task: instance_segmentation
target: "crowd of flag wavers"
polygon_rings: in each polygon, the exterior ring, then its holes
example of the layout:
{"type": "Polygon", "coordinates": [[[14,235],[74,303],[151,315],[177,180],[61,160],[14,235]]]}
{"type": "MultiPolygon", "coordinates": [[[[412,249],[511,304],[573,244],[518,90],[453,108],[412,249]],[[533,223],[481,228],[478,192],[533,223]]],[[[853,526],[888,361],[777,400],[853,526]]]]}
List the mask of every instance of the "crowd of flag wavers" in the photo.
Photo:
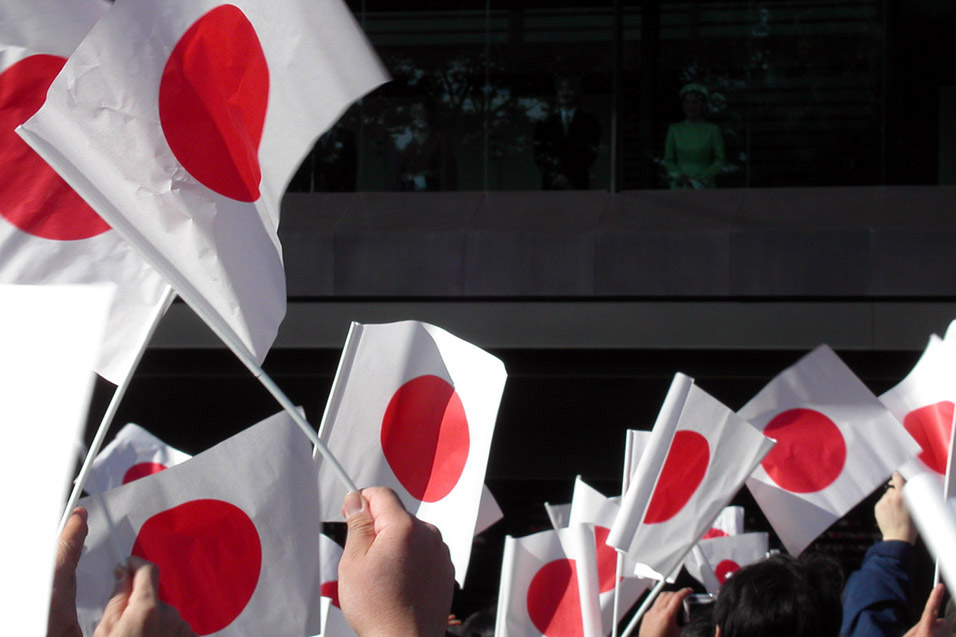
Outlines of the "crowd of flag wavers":
{"type": "MultiPolygon", "coordinates": [[[[782,372],[736,413],[723,405],[686,375],[676,373],[652,430],[627,432],[620,496],[608,498],[578,478],[569,505],[545,505],[555,529],[505,540],[497,611],[449,625],[453,588],[464,581],[473,538],[502,516],[483,480],[506,370],[495,357],[437,327],[414,321],[381,325],[352,324],[317,436],[354,482],[375,487],[353,490],[327,465],[287,411],[281,412],[190,458],[134,424],[123,427],[93,461],[80,505],[64,516],[56,556],[47,635],[412,635],[471,634],[572,636],[627,635],[949,635],[952,624],[940,617],[946,588],[938,583],[926,600],[913,600],[916,529],[937,559],[944,581],[955,575],[956,511],[949,494],[956,371],[956,328],[932,338],[914,369],[891,390],[875,397],[829,347],[819,347],[782,372]],[[805,550],[829,526],[880,487],[885,490],[874,511],[882,537],[846,582],[837,562],[805,550]],[[786,551],[768,554],[768,533],[745,533],[742,509],[727,504],[746,485],[786,551]],[[348,532],[344,547],[319,534],[323,522],[345,520],[348,532]],[[700,593],[670,585],[682,568],[700,582],[700,593]],[[921,617],[910,612],[926,601],[921,617]]],[[[59,357],[68,344],[48,344],[59,357]]],[[[43,359],[42,346],[27,355],[43,359]]]]}
{"type": "MultiPolygon", "coordinates": [[[[318,431],[260,369],[282,321],[287,297],[278,228],[281,192],[317,137],[354,101],[389,78],[342,1],[32,0],[6,3],[0,16],[0,74],[21,120],[10,123],[25,144],[10,139],[0,215],[0,284],[0,329],[0,420],[9,457],[0,466],[7,510],[18,517],[5,524],[0,608],[13,635],[194,635],[435,635],[472,630],[448,625],[454,583],[464,584],[474,536],[501,515],[483,482],[506,372],[500,360],[438,327],[413,321],[352,326],[318,431]],[[284,410],[192,458],[148,448],[136,435],[119,435],[99,454],[112,418],[154,328],[178,294],[274,395],[284,410]],[[60,505],[89,405],[91,369],[118,386],[65,507],[60,505]],[[344,520],[349,531],[344,548],[321,537],[322,522],[344,520]]],[[[938,617],[945,588],[935,586],[921,617],[910,617],[912,542],[917,527],[951,588],[956,580],[956,514],[951,499],[956,328],[933,338],[913,371],[890,391],[875,397],[829,347],[819,347],[780,374],[736,413],[684,374],[676,374],[652,429],[626,436],[620,498],[608,499],[579,481],[569,507],[549,507],[556,529],[505,541],[494,633],[499,636],[698,635],[719,636],[938,635],[949,629],[938,617]],[[886,485],[875,515],[884,537],[845,585],[833,564],[806,554],[810,543],[861,500],[886,485]],[[767,536],[743,532],[729,501],[746,485],[787,553],[766,558],[767,536]],[[695,575],[713,598],[663,590],[682,567],[695,575]]]]}

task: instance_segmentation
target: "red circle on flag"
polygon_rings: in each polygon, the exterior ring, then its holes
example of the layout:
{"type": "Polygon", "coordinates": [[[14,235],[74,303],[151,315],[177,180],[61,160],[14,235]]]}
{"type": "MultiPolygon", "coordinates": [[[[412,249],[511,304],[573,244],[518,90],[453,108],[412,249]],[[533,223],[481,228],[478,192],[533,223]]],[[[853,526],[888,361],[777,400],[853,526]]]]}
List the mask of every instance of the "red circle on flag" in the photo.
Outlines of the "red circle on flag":
{"type": "Polygon", "coordinates": [[[14,64],[0,74],[0,196],[0,215],[22,231],[44,239],[64,241],[86,239],[110,230],[109,225],[93,211],[85,201],[15,132],[15,128],[25,122],[37,112],[44,102],[50,85],[67,60],[61,57],[49,55],[33,55],[14,64]]]}
{"type": "Polygon", "coordinates": [[[321,584],[320,589],[320,596],[330,598],[333,605],[340,608],[338,592],[338,581],[329,581],[321,584]]]}
{"type": "Polygon", "coordinates": [[[773,418],[764,429],[763,434],[777,441],[775,445],[761,463],[770,478],[781,488],[796,493],[811,493],[820,491],[834,482],[841,473],[846,461],[846,443],[840,430],[832,420],[818,411],[802,408],[797,408],[782,412],[773,418]]]}
{"type": "Polygon", "coordinates": [[[163,72],[159,89],[159,113],[161,125],[169,147],[183,167],[199,182],[221,195],[240,201],[250,202],[259,200],[261,175],[258,153],[266,116],[269,94],[269,68],[255,29],[243,12],[234,5],[223,4],[204,14],[185,32],[172,51],[163,72]]]}
{"type": "Polygon", "coordinates": [[[197,634],[206,635],[223,629],[236,619],[249,602],[258,583],[262,560],[261,542],[254,523],[240,508],[221,500],[202,499],[186,502],[152,516],[141,527],[131,553],[156,564],[160,573],[159,598],[176,608],[197,634]]]}
{"type": "Polygon", "coordinates": [[[903,424],[905,428],[921,447],[920,460],[936,473],[944,475],[946,471],[947,460],[952,431],[954,412],[954,403],[949,401],[941,401],[909,412],[904,418],[903,424]]]}
{"type": "Polygon", "coordinates": [[[710,539],[720,537],[726,537],[729,535],[724,531],[715,527],[710,529],[703,535],[701,539],[710,539]]]}
{"type": "Polygon", "coordinates": [[[714,570],[717,579],[720,584],[723,584],[729,577],[740,569],[740,565],[732,560],[726,559],[718,563],[714,570]]]}
{"type": "Polygon", "coordinates": [[[607,538],[610,530],[606,527],[595,525],[594,530],[596,546],[597,566],[599,589],[599,593],[606,593],[613,590],[615,586],[617,570],[617,551],[606,543],[607,538]]]}
{"type": "Polygon", "coordinates": [[[583,633],[583,623],[575,561],[567,559],[559,559],[545,564],[534,576],[529,586],[527,596],[527,606],[530,619],[536,628],[547,637],[580,637],[583,633]]]}
{"type": "Polygon", "coordinates": [[[121,484],[126,484],[134,481],[140,478],[157,473],[166,469],[167,467],[161,463],[151,462],[142,462],[131,466],[125,473],[121,484]]]}
{"type": "Polygon", "coordinates": [[[644,524],[652,524],[664,522],[675,516],[688,502],[702,482],[709,465],[710,455],[709,444],[704,436],[694,431],[681,430],[676,432],[644,518],[644,524]]]}
{"type": "Polygon", "coordinates": [[[403,487],[416,499],[426,502],[436,502],[447,496],[458,483],[468,458],[470,439],[468,425],[463,405],[457,393],[449,383],[437,376],[425,375],[408,381],[395,392],[386,409],[381,429],[381,446],[389,466],[403,487]]]}

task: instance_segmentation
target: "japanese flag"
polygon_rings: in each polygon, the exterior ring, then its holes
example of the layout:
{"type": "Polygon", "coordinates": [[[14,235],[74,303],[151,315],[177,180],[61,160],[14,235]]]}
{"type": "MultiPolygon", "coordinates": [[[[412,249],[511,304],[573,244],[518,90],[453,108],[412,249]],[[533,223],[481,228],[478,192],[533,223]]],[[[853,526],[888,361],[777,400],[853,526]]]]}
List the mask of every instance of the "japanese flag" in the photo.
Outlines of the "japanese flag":
{"type": "Polygon", "coordinates": [[[648,589],[653,582],[647,579],[636,578],[632,575],[633,565],[629,567],[622,562],[625,576],[618,582],[617,569],[619,552],[606,544],[606,539],[620,508],[620,499],[608,498],[586,483],[578,476],[575,481],[569,519],[569,526],[588,524],[594,528],[599,597],[602,616],[602,626],[603,634],[609,634],[613,628],[614,590],[616,585],[620,584],[619,599],[619,614],[615,621],[620,621],[627,612],[637,601],[643,592],[648,589]]]}
{"type": "Polygon", "coordinates": [[[753,469],[769,451],[773,443],[721,403],[694,385],[690,378],[677,374],[628,490],[624,495],[621,508],[609,535],[608,544],[628,553],[631,558],[645,567],[639,573],[660,578],[666,577],[679,567],[685,556],[739,489],[753,469]]]}
{"type": "Polygon", "coordinates": [[[736,535],[743,533],[744,511],[743,507],[737,506],[730,506],[722,509],[708,531],[704,535],[701,539],[708,539],[736,535]]]}
{"type": "Polygon", "coordinates": [[[698,544],[701,553],[692,552],[684,564],[689,574],[703,584],[709,593],[716,594],[720,585],[741,568],[764,559],[768,551],[768,534],[760,532],[718,537],[701,540],[698,544]],[[714,582],[708,586],[712,579],[704,574],[705,569],[713,573],[715,577],[714,582]],[[702,556],[702,560],[694,556],[702,556]]]}
{"type": "Polygon", "coordinates": [[[76,49],[52,86],[40,111],[19,129],[20,134],[81,196],[155,268],[238,355],[262,362],[286,310],[285,278],[277,233],[280,199],[289,179],[318,136],[332,125],[350,103],[387,79],[357,23],[340,0],[126,0],[116,3],[76,49]]]}
{"type": "Polygon", "coordinates": [[[80,502],[90,511],[90,531],[78,569],[77,609],[85,635],[92,635],[113,587],[111,571],[118,561],[130,553],[156,563],[160,570],[160,598],[174,606],[199,635],[302,635],[319,633],[320,583],[317,472],[309,447],[301,444],[301,432],[284,411],[258,424],[179,465],[80,502]],[[115,522],[118,547],[125,555],[113,555],[105,513],[115,522]]]}
{"type": "Polygon", "coordinates": [[[170,446],[137,424],[129,423],[120,430],[109,444],[104,447],[93,462],[85,490],[91,494],[108,490],[165,469],[188,460],[191,456],[170,446]]]}
{"type": "Polygon", "coordinates": [[[108,282],[116,284],[105,340],[93,367],[100,375],[117,385],[129,374],[149,336],[153,323],[166,309],[165,283],[54,171],[14,131],[41,107],[48,88],[77,44],[111,4],[102,0],[7,0],[0,5],[0,185],[0,284],[85,284],[108,282]]]}
{"type": "Polygon", "coordinates": [[[8,635],[46,635],[55,557],[57,523],[62,510],[86,419],[94,375],[89,371],[97,355],[112,294],[110,286],[0,286],[0,392],[0,445],[11,453],[0,464],[0,482],[7,487],[4,496],[4,526],[0,557],[5,577],[0,578],[0,607],[8,635]]]}
{"type": "MultiPolygon", "coordinates": [[[[497,411],[506,378],[504,367],[499,359],[435,326],[413,321],[379,325],[352,324],[333,385],[319,435],[359,486],[382,485],[395,490],[409,512],[438,527],[450,551],[459,584],[465,578],[484,484],[484,478],[497,411]]],[[[325,520],[338,520],[345,490],[330,468],[321,466],[320,475],[325,520]]]]}
{"type": "Polygon", "coordinates": [[[738,412],[766,435],[776,440],[777,444],[747,481],[748,488],[787,550],[797,556],[822,532],[885,481],[893,471],[918,454],[918,446],[893,416],[828,346],[820,346],[775,378],[738,412]]]}
{"type": "Polygon", "coordinates": [[[956,401],[956,339],[941,340],[933,334],[926,349],[914,368],[899,384],[880,396],[880,400],[903,425],[907,432],[917,441],[921,450],[917,459],[900,469],[907,480],[918,472],[928,470],[940,477],[946,474],[954,421],[954,405],[956,401]]]}
{"type": "Polygon", "coordinates": [[[598,637],[602,634],[594,544],[594,534],[590,525],[576,525],[565,529],[544,531],[521,538],[506,537],[503,558],[495,632],[496,637],[598,637]]]}

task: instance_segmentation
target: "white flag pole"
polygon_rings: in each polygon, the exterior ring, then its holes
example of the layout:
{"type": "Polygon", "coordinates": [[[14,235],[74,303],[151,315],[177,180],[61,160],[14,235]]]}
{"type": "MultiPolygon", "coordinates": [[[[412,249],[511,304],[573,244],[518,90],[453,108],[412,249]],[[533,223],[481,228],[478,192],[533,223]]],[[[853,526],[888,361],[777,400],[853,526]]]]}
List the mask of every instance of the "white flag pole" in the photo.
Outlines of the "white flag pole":
{"type": "Polygon", "coordinates": [[[121,402],[130,384],[133,374],[145,352],[146,348],[162,318],[175,297],[175,293],[171,287],[167,285],[155,309],[151,324],[127,374],[115,390],[106,411],[103,416],[79,471],[59,525],[57,533],[61,532],[78,501],[89,477],[93,462],[101,448],[121,402]]]}
{"type": "Polygon", "coordinates": [[[660,580],[649,593],[642,604],[637,611],[623,633],[622,637],[628,637],[634,632],[643,616],[653,603],[667,582],[665,577],[660,580]]]}

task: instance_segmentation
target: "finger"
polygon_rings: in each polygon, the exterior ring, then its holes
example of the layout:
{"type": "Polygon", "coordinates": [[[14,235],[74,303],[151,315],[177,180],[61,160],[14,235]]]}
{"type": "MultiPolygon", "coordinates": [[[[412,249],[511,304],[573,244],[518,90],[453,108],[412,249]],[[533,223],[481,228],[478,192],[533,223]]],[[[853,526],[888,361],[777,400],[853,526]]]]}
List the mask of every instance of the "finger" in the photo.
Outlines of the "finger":
{"type": "Polygon", "coordinates": [[[132,588],[132,576],[125,564],[119,564],[114,569],[115,584],[113,593],[105,608],[104,613],[96,632],[99,635],[102,631],[109,635],[127,607],[132,588]]]}
{"type": "Polygon", "coordinates": [[[81,507],[77,507],[70,516],[59,537],[57,546],[55,579],[59,579],[65,575],[68,576],[75,572],[76,567],[80,559],[84,542],[88,533],[88,512],[81,507]]]}
{"type": "Polygon", "coordinates": [[[890,482],[890,486],[894,487],[900,494],[905,482],[902,476],[898,471],[895,471],[892,476],[890,482]]]}
{"type": "Polygon", "coordinates": [[[158,568],[153,564],[140,558],[130,557],[130,563],[133,570],[132,589],[130,596],[131,603],[135,602],[139,604],[152,605],[158,603],[159,573],[158,568]]]}
{"type": "Polygon", "coordinates": [[[939,610],[945,591],[945,587],[943,583],[938,583],[931,592],[928,598],[922,615],[919,624],[926,626],[932,626],[939,614],[939,610]]]}
{"type": "Polygon", "coordinates": [[[370,487],[362,490],[362,494],[368,504],[368,508],[374,521],[374,529],[376,534],[381,533],[384,528],[397,524],[396,528],[401,528],[411,524],[413,517],[406,510],[402,502],[392,489],[384,487],[370,487]]]}
{"type": "Polygon", "coordinates": [[[672,612],[681,607],[686,598],[694,592],[691,588],[684,588],[673,593],[670,598],[668,607],[672,612]]]}
{"type": "Polygon", "coordinates": [[[75,566],[79,559],[79,555],[88,532],[88,513],[83,507],[77,507],[71,514],[58,539],[57,566],[66,563],[71,563],[75,566]]]}
{"type": "Polygon", "coordinates": [[[362,490],[362,494],[368,502],[373,516],[377,518],[382,515],[386,515],[402,513],[406,512],[404,505],[392,489],[384,487],[371,487],[362,490]]]}

